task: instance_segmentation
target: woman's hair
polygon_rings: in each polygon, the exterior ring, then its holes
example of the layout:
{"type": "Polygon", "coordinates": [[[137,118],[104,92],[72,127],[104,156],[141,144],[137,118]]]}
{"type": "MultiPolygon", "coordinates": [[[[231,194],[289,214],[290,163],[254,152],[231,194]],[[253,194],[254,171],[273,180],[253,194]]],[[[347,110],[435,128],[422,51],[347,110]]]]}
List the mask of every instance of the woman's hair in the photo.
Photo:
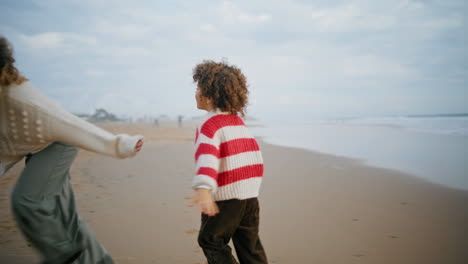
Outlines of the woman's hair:
{"type": "Polygon", "coordinates": [[[17,68],[13,65],[15,61],[13,54],[13,49],[9,41],[4,37],[0,35],[0,86],[8,86],[12,84],[16,84],[18,85],[28,80],[25,77],[21,75],[17,68]]]}
{"type": "Polygon", "coordinates": [[[222,62],[218,63],[213,61],[208,61],[206,60],[194,67],[193,72],[193,80],[198,83],[198,88],[201,95],[211,99],[213,103],[213,106],[224,112],[228,112],[232,114],[240,113],[243,118],[245,115],[245,108],[248,102],[248,91],[246,82],[246,78],[238,67],[222,62]]]}

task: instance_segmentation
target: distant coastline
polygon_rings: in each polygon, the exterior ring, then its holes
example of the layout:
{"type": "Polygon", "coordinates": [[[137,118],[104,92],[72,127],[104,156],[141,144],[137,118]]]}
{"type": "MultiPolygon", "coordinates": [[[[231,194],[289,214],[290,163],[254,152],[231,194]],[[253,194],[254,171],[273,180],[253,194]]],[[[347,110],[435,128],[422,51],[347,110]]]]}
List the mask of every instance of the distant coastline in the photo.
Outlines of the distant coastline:
{"type": "Polygon", "coordinates": [[[447,114],[428,114],[410,115],[405,116],[407,117],[426,118],[441,117],[468,117],[468,113],[449,113],[447,114]]]}

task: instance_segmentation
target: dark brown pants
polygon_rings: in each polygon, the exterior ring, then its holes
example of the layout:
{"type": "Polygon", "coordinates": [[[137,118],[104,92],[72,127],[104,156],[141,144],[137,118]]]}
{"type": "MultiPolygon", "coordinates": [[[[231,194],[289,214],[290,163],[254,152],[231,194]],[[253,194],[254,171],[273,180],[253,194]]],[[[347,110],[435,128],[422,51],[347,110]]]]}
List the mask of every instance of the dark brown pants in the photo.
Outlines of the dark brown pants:
{"type": "Polygon", "coordinates": [[[217,202],[220,211],[217,215],[212,217],[202,214],[202,219],[198,242],[204,253],[207,259],[209,264],[238,264],[231,252],[231,248],[227,245],[232,237],[236,253],[241,264],[263,264],[267,263],[266,255],[258,235],[259,227],[259,205],[257,197],[252,199],[240,200],[235,199],[217,202]]]}

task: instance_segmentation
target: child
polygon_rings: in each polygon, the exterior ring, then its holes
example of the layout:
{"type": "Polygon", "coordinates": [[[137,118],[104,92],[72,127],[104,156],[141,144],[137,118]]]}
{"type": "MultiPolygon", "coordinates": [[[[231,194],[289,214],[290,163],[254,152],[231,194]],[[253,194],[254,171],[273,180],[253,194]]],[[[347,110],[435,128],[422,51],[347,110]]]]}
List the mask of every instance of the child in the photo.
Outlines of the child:
{"type": "Polygon", "coordinates": [[[197,127],[195,145],[196,175],[193,179],[193,188],[197,191],[192,201],[200,207],[202,214],[201,226],[198,241],[207,259],[209,264],[226,264],[237,263],[231,252],[231,248],[227,245],[232,237],[240,264],[246,263],[250,264],[267,263],[267,259],[258,235],[259,227],[259,204],[257,198],[263,175],[263,160],[258,144],[249,132],[245,124],[239,115],[243,117],[248,99],[248,93],[245,76],[237,67],[211,61],[204,61],[193,69],[193,78],[197,85],[196,98],[197,108],[208,111],[207,115],[203,120],[201,126],[197,127]]]}

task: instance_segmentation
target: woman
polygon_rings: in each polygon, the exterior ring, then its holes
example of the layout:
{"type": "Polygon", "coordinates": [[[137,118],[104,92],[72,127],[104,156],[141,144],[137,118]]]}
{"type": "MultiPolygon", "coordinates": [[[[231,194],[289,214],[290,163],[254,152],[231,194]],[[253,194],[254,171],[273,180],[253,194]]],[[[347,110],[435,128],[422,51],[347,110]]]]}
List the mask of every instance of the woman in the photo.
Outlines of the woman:
{"type": "Polygon", "coordinates": [[[77,117],[63,109],[60,105],[42,94],[15,68],[12,46],[5,37],[0,36],[0,175],[4,174],[9,168],[26,156],[26,165],[17,182],[12,195],[12,209],[19,227],[26,237],[44,258],[43,263],[88,263],[113,263],[112,259],[96,239],[94,234],[78,216],[71,187],[69,169],[80,148],[118,158],[133,157],[143,146],[142,136],[132,136],[124,134],[114,135],[77,117]]]}

